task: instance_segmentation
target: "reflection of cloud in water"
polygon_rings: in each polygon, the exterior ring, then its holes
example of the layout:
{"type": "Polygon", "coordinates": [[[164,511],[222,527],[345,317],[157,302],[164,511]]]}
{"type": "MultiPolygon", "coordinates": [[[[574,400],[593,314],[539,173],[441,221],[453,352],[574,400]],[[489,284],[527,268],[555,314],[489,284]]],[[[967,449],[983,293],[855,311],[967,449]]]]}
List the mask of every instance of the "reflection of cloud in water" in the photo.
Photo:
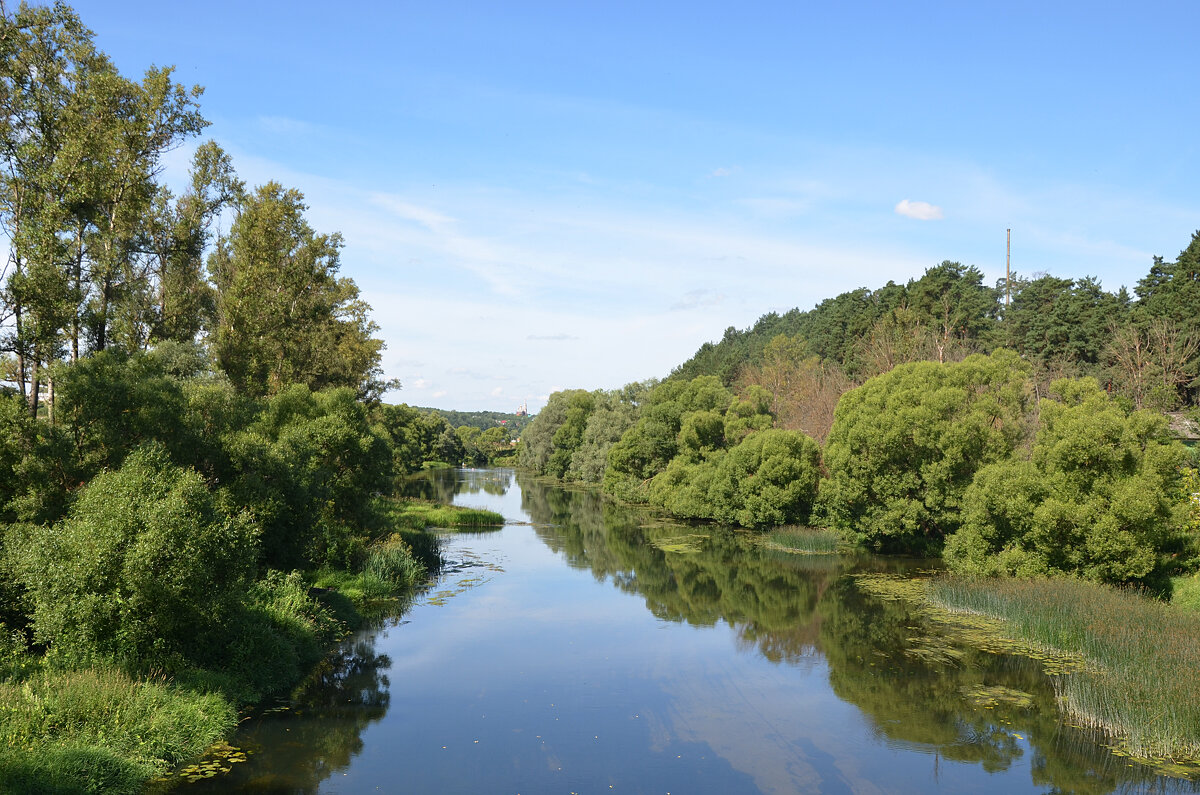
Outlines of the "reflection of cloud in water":
{"type": "Polygon", "coordinates": [[[679,742],[705,744],[739,770],[750,775],[763,793],[823,792],[879,792],[867,780],[848,781],[845,770],[853,773],[855,765],[848,746],[825,730],[831,719],[844,705],[815,688],[798,689],[796,679],[765,668],[749,687],[742,687],[738,677],[746,671],[715,666],[713,661],[695,661],[696,669],[681,677],[678,671],[663,672],[662,683],[670,703],[668,715],[662,716],[661,732],[667,746],[673,737],[679,742]],[[828,748],[821,748],[809,738],[827,737],[828,748]]]}

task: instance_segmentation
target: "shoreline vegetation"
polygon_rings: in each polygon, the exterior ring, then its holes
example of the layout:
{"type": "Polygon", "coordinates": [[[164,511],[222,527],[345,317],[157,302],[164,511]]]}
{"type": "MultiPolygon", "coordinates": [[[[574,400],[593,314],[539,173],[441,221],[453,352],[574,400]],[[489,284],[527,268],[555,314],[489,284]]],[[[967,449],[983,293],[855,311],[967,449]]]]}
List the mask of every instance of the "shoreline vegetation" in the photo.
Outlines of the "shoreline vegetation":
{"type": "MultiPolygon", "coordinates": [[[[380,527],[392,530],[368,548],[366,560],[359,573],[327,568],[301,573],[270,572],[256,587],[260,604],[289,635],[290,647],[269,649],[275,655],[290,656],[293,664],[255,683],[234,673],[223,676],[196,670],[167,674],[131,674],[113,662],[98,660],[78,664],[32,653],[16,633],[0,639],[0,792],[141,792],[147,782],[216,775],[246,757],[226,744],[235,730],[240,712],[298,684],[322,657],[384,603],[414,591],[440,564],[436,531],[476,530],[503,525],[503,517],[494,512],[404,498],[377,498],[380,527]],[[215,747],[217,761],[202,769],[187,763],[209,756],[215,747]]],[[[256,655],[262,648],[246,651],[247,662],[258,665],[271,658],[256,655]]]]}
{"type": "Polygon", "coordinates": [[[863,575],[858,580],[860,587],[882,598],[903,599],[919,607],[932,622],[940,624],[952,639],[993,652],[1017,654],[1040,660],[1053,685],[1065,721],[1100,733],[1120,753],[1149,764],[1167,775],[1195,776],[1200,770],[1200,683],[1194,675],[1200,664],[1200,615],[1133,590],[1061,578],[1021,579],[980,579],[944,575],[906,580],[892,575],[863,575]]]}

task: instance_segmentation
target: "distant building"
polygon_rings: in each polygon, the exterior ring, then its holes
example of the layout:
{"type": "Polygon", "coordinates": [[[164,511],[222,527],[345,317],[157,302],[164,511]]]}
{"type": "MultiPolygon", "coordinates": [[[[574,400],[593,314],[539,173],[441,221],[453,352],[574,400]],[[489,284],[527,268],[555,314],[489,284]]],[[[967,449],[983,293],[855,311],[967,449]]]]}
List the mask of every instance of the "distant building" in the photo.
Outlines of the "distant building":
{"type": "Polygon", "coordinates": [[[517,408],[516,412],[516,416],[523,417],[528,416],[527,401],[517,408]]]}

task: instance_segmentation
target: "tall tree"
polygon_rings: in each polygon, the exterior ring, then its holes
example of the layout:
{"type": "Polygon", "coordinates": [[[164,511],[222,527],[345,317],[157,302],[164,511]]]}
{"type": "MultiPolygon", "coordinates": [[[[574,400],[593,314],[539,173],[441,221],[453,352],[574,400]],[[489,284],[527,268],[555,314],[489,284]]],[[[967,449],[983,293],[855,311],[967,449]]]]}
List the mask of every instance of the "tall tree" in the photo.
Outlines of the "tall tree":
{"type": "Polygon", "coordinates": [[[369,306],[360,299],[354,280],[338,277],[341,234],[316,234],[304,217],[305,206],[301,192],[272,182],[260,187],[245,200],[228,236],[221,238],[208,263],[216,291],[216,325],[212,340],[217,361],[238,388],[251,395],[274,394],[290,383],[302,383],[311,387],[350,386],[364,396],[377,396],[382,390],[379,362],[383,343],[372,336],[378,327],[368,319],[369,306]]]}

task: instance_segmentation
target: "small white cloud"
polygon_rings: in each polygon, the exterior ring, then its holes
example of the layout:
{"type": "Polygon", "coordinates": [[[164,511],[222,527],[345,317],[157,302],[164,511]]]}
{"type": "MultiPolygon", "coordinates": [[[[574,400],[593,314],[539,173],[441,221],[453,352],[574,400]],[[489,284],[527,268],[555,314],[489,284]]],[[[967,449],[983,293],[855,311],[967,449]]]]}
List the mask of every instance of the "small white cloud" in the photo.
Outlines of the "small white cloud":
{"type": "Polygon", "coordinates": [[[712,171],[710,176],[717,177],[727,177],[733,175],[738,169],[735,167],[719,167],[712,171]]]}
{"type": "Polygon", "coordinates": [[[566,341],[579,339],[579,337],[564,333],[557,333],[559,334],[545,335],[528,335],[526,340],[535,341],[566,341]]]}
{"type": "Polygon", "coordinates": [[[492,390],[490,394],[494,397],[498,397],[502,396],[503,392],[503,387],[497,387],[492,390]]]}
{"type": "Polygon", "coordinates": [[[908,199],[904,199],[895,206],[894,211],[900,215],[918,220],[940,220],[944,218],[942,208],[923,201],[912,201],[908,199]]]}
{"type": "Polygon", "coordinates": [[[417,378],[412,381],[412,387],[416,389],[424,389],[428,387],[430,383],[427,379],[421,378],[417,378]]]}
{"type": "Polygon", "coordinates": [[[432,395],[433,398],[441,398],[447,396],[447,391],[443,390],[435,391],[432,395]]]}

